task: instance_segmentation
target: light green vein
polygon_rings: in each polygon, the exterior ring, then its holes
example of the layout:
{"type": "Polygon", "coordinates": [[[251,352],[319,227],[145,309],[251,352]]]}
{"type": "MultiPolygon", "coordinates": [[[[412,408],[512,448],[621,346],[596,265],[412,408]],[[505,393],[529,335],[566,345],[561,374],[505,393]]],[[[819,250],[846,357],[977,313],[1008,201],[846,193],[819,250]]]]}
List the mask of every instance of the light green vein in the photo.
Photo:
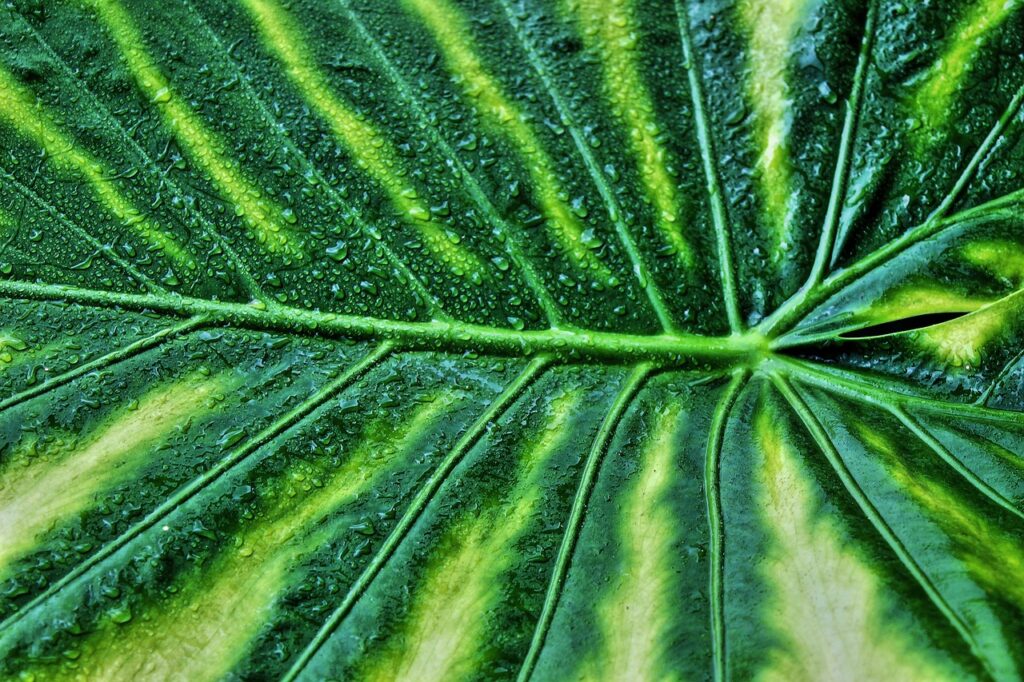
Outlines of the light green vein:
{"type": "Polygon", "coordinates": [[[889,404],[888,409],[897,419],[921,441],[927,445],[946,464],[978,491],[994,503],[1019,519],[1024,520],[1024,513],[1003,495],[969,469],[958,459],[932,434],[916,419],[900,406],[889,404]]]}
{"type": "Polygon", "coordinates": [[[91,246],[94,250],[123,271],[147,290],[153,293],[162,294],[169,293],[166,289],[121,256],[110,246],[101,242],[89,232],[72,221],[62,212],[31,189],[19,182],[6,168],[0,167],[0,176],[17,190],[23,196],[34,204],[42,211],[49,214],[64,228],[91,246]]]}
{"type": "Polygon", "coordinates": [[[368,30],[362,20],[347,0],[338,0],[360,36],[365,41],[406,104],[415,115],[424,131],[429,135],[431,140],[451,162],[454,175],[465,183],[467,192],[491,223],[495,233],[502,241],[507,253],[520,272],[547,318],[552,327],[565,327],[560,309],[531,260],[524,252],[519,241],[520,237],[502,217],[485,193],[476,178],[462,162],[459,156],[437,129],[437,125],[421,103],[422,95],[417,95],[379,43],[368,30]]]}
{"type": "Polygon", "coordinates": [[[623,213],[605,176],[591,150],[576,119],[547,70],[545,63],[507,0],[500,0],[504,12],[532,67],[537,74],[571,136],[575,147],[604,203],[617,235],[627,254],[637,281],[643,289],[664,330],[670,332],[676,327],[665,301],[665,297],[653,279],[631,232],[622,219],[623,213]]]}
{"type": "Polygon", "coordinates": [[[184,316],[206,315],[212,324],[259,330],[272,330],[334,338],[384,338],[393,340],[404,348],[442,348],[452,351],[460,349],[522,356],[549,353],[568,360],[600,358],[624,361],[651,360],[662,364],[691,365],[698,361],[752,364],[764,359],[767,349],[766,340],[758,334],[735,335],[716,337],[682,334],[650,336],[610,332],[554,329],[520,331],[474,324],[438,321],[410,322],[339,314],[282,306],[268,308],[168,294],[126,294],[71,287],[0,280],[0,295],[39,300],[62,300],[95,306],[114,307],[184,316]]]}
{"type": "Polygon", "coordinates": [[[584,466],[552,571],[543,605],[527,652],[521,665],[517,678],[518,682],[526,682],[532,675],[544,645],[563,591],[593,489],[602,463],[622,417],[650,376],[652,365],[642,364],[635,367],[625,380],[600,427],[586,460],[584,466]]]}
{"type": "Polygon", "coordinates": [[[302,672],[338,627],[380,572],[454,469],[483,436],[486,431],[540,376],[548,367],[551,361],[550,357],[538,357],[531,361],[520,374],[491,404],[474,422],[459,439],[418,492],[387,538],[349,589],[339,606],[335,609],[303,650],[283,677],[283,682],[293,682],[302,672]]]}
{"type": "MultiPolygon", "coordinates": [[[[848,267],[835,271],[816,286],[801,290],[760,323],[756,328],[760,333],[781,338],[801,321],[802,317],[832,296],[913,246],[950,228],[971,223],[979,223],[998,218],[1015,218],[1019,216],[1010,209],[1019,209],[1024,198],[1024,190],[1017,190],[977,206],[965,209],[948,217],[942,217],[949,207],[940,208],[927,220],[903,233],[900,237],[876,249],[848,267]]],[[[988,152],[989,142],[994,145],[1001,133],[994,129],[973,159],[979,163],[988,152]]],[[[976,167],[973,161],[957,184],[962,189],[968,182],[976,167]]],[[[1024,102],[1024,86],[1017,94],[1024,102]]],[[[950,196],[956,194],[961,190],[954,189],[950,196]]]]}
{"type": "Polygon", "coordinates": [[[35,385],[10,395],[0,400],[0,412],[61,387],[83,376],[117,364],[146,351],[157,347],[169,341],[192,332],[203,327],[207,321],[206,317],[198,316],[175,325],[167,327],[147,336],[48,379],[35,385]]]}
{"type": "Polygon", "coordinates": [[[860,125],[867,68],[874,43],[877,14],[877,0],[869,0],[868,12],[850,94],[846,103],[846,112],[824,224],[814,262],[804,287],[809,288],[819,284],[827,267],[833,262],[839,223],[846,198],[854,145],[860,125]]]}
{"type": "Polygon", "coordinates": [[[798,381],[863,402],[869,400],[879,405],[890,405],[894,402],[906,406],[914,406],[953,418],[973,418],[999,422],[1004,425],[1015,426],[1024,426],[1024,416],[1019,412],[979,406],[975,404],[939,400],[914,391],[912,387],[897,381],[887,380],[878,375],[867,377],[859,376],[856,372],[833,366],[829,366],[776,354],[765,369],[792,374],[798,381]]]}
{"type": "Polygon", "coordinates": [[[732,331],[737,334],[743,327],[738,300],[732,249],[732,238],[718,172],[716,155],[705,110],[703,87],[699,71],[702,67],[697,61],[693,48],[689,24],[689,15],[680,0],[675,0],[675,5],[683,54],[683,67],[687,72],[690,88],[695,128],[706,180],[709,201],[715,230],[718,267],[729,324],[732,331]]]}
{"type": "Polygon", "coordinates": [[[584,390],[576,387],[553,399],[547,407],[549,417],[535,438],[526,443],[518,457],[516,477],[499,497],[484,500],[460,513],[445,529],[438,546],[451,551],[435,550],[411,590],[412,603],[397,630],[387,637],[382,647],[364,661],[359,674],[353,676],[365,682],[394,682],[398,680],[415,679],[419,682],[455,682],[472,679],[486,668],[481,654],[488,636],[488,615],[503,602],[502,584],[512,571],[519,544],[533,527],[545,498],[543,484],[549,461],[572,434],[571,420],[579,411],[584,390]]]}
{"type": "Polygon", "coordinates": [[[715,682],[722,682],[726,677],[726,651],[724,602],[725,530],[722,514],[720,470],[725,434],[731,412],[741,392],[746,385],[750,376],[749,371],[737,371],[733,376],[720,399],[713,415],[705,457],[704,480],[705,498],[710,540],[709,549],[710,558],[708,587],[711,637],[712,671],[715,682]]]}

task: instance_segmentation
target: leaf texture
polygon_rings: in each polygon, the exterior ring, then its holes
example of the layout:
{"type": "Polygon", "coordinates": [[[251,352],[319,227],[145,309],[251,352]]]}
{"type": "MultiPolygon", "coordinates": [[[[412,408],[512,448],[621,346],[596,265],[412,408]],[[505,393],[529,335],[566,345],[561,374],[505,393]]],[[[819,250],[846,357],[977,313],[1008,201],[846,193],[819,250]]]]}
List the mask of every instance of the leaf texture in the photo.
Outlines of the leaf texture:
{"type": "Polygon", "coordinates": [[[1024,174],[1024,7],[1016,0],[663,0],[460,0],[12,1],[0,8],[0,676],[5,679],[700,680],[1020,680],[1024,674],[1024,174]]]}

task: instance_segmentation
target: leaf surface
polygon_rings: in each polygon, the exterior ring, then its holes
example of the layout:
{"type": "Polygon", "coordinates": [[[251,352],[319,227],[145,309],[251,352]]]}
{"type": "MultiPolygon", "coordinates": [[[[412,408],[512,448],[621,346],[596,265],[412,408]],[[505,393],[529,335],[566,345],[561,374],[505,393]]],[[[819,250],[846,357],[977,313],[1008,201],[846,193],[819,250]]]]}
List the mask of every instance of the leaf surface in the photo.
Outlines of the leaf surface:
{"type": "Polygon", "coordinates": [[[379,3],[242,0],[15,2],[0,8],[0,668],[10,679],[269,679],[1016,680],[1024,676],[1024,242],[1023,238],[1024,10],[1016,0],[870,1],[391,0],[379,3]]]}

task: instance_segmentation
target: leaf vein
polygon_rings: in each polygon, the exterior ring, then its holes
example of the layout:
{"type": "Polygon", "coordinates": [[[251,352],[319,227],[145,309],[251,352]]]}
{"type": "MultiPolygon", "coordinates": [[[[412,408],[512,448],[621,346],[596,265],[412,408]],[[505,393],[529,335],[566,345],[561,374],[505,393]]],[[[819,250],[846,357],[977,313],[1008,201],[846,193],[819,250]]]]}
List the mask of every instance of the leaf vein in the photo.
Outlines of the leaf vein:
{"type": "Polygon", "coordinates": [[[701,67],[696,60],[689,23],[689,16],[681,0],[674,0],[684,60],[683,68],[687,69],[697,139],[705,175],[709,201],[715,230],[719,273],[730,328],[737,334],[743,327],[735,279],[735,269],[732,248],[731,230],[728,221],[714,148],[706,113],[702,83],[698,71],[701,67]]]}
{"type": "Polygon", "coordinates": [[[551,363],[551,358],[543,356],[533,359],[520,374],[491,404],[473,423],[460,438],[424,484],[378,550],[351,586],[340,604],[325,621],[282,678],[284,682],[291,682],[298,677],[338,627],[386,564],[441,487],[465,456],[509,407],[544,373],[551,363]]]}
{"type": "Polygon", "coordinates": [[[42,382],[0,400],[0,412],[57,389],[89,373],[111,367],[181,336],[186,335],[203,327],[209,320],[204,316],[196,316],[176,325],[164,328],[146,337],[126,345],[42,382]]]}
{"type": "Polygon", "coordinates": [[[887,521],[868,498],[846,466],[834,444],[822,425],[801,397],[779,373],[771,374],[772,382],[799,418],[820,449],[847,492],[876,531],[927,595],[935,607],[949,622],[968,646],[973,655],[991,676],[995,677],[987,661],[981,654],[978,646],[964,620],[956,613],[895,533],[887,521]]]}
{"type": "Polygon", "coordinates": [[[665,297],[651,275],[632,234],[621,218],[622,213],[604,175],[592,153],[568,105],[550,75],[537,49],[526,35],[507,0],[499,0],[505,15],[532,68],[537,74],[572,138],[576,149],[604,203],[619,239],[626,251],[635,276],[646,295],[664,331],[671,332],[676,328],[665,302],[665,297]]]}
{"type": "Polygon", "coordinates": [[[555,561],[544,602],[530,645],[517,677],[518,682],[526,682],[531,676],[541,653],[568,575],[573,554],[584,522],[588,504],[602,463],[622,417],[650,376],[652,365],[646,363],[637,366],[626,379],[602,423],[587,457],[563,536],[555,561]]]}

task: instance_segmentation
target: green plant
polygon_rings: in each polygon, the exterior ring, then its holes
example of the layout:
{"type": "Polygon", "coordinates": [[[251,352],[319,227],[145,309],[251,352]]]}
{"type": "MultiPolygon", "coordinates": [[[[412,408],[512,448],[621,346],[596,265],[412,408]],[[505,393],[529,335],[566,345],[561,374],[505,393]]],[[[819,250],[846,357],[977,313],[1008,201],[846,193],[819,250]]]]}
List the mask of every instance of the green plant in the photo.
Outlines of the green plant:
{"type": "Polygon", "coordinates": [[[710,2],[611,0],[397,0],[393,2],[14,0],[0,8],[0,663],[4,679],[297,679],[1021,679],[1024,662],[1024,424],[1022,127],[1024,11],[1017,0],[717,0],[710,2]]]}

